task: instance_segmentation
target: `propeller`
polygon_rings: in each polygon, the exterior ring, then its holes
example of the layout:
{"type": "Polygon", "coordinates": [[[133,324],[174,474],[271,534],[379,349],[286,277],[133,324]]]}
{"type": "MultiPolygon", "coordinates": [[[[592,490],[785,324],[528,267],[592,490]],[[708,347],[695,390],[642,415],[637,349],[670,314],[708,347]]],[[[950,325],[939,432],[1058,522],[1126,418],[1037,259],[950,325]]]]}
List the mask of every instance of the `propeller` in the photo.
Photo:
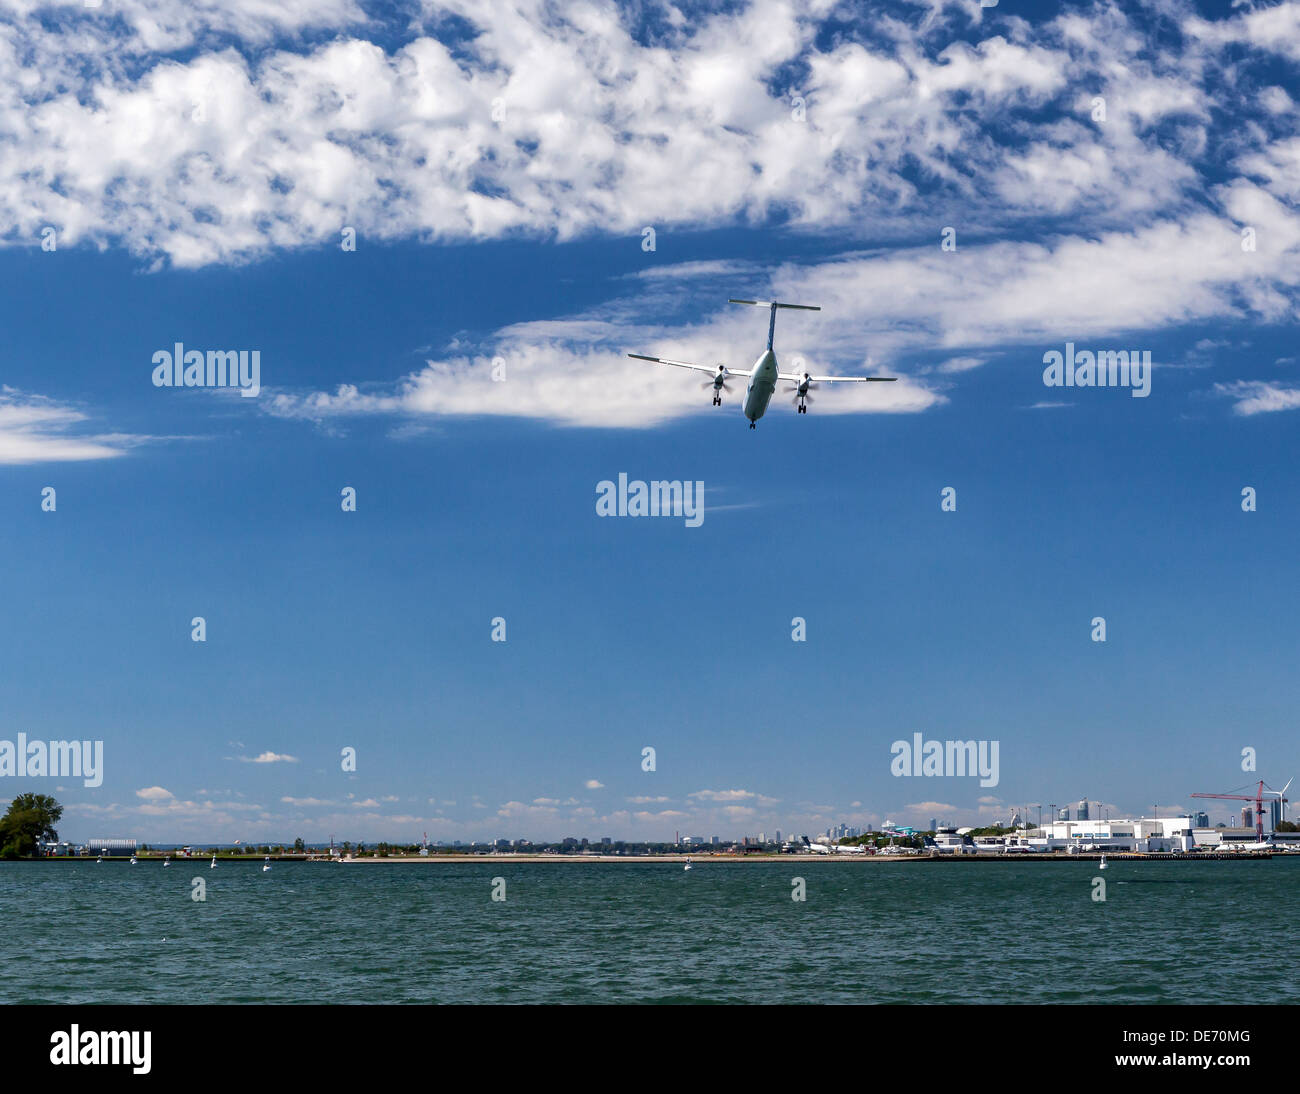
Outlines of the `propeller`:
{"type": "Polygon", "coordinates": [[[732,374],[728,371],[724,365],[718,364],[714,378],[705,382],[700,386],[705,389],[709,388],[718,389],[730,393],[731,389],[726,386],[727,382],[733,378],[732,374]]]}
{"type": "Polygon", "coordinates": [[[801,371],[801,378],[794,382],[792,386],[788,389],[788,393],[793,394],[792,405],[801,410],[804,404],[815,402],[810,393],[816,386],[810,374],[805,371],[801,371]]]}
{"type": "Polygon", "coordinates": [[[800,397],[807,397],[810,390],[816,389],[816,385],[809,373],[803,371],[801,379],[796,382],[788,389],[788,393],[793,393],[800,397]]]}

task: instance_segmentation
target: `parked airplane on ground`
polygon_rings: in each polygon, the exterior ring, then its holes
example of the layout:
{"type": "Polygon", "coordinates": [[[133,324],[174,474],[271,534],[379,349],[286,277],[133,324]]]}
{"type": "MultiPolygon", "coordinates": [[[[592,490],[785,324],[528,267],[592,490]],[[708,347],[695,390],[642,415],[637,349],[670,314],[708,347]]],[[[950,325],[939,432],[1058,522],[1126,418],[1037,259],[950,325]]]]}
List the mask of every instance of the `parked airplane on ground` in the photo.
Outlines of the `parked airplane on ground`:
{"type": "Polygon", "coordinates": [[[756,422],[766,411],[779,380],[791,381],[794,385],[788,392],[795,395],[794,403],[798,413],[806,413],[811,391],[817,384],[830,383],[893,382],[897,377],[865,377],[813,376],[807,372],[787,374],[779,372],[777,360],[773,347],[775,320],[778,308],[819,311],[820,307],[769,301],[742,300],[732,298],[729,302],[770,308],[769,330],[766,349],[756,361],[749,373],[730,370],[720,363],[715,369],[708,366],[632,353],[627,354],[631,358],[681,367],[711,374],[713,378],[702,386],[713,388],[713,406],[721,406],[722,392],[731,390],[725,386],[729,379],[744,377],[747,381],[743,410],[752,430],[756,427],[756,422]]]}
{"type": "Polygon", "coordinates": [[[806,850],[814,854],[867,854],[865,847],[858,845],[849,845],[837,843],[811,842],[805,835],[802,840],[806,850]]]}

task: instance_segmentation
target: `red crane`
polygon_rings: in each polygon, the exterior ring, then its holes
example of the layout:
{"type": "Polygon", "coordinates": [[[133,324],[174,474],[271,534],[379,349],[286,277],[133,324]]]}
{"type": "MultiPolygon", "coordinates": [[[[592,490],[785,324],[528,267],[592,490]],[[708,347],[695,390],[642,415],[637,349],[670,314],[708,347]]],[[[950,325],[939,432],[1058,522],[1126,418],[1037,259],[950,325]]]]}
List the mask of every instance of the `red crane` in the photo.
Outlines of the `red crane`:
{"type": "MultiPolygon", "coordinates": [[[[1257,842],[1263,843],[1262,807],[1264,796],[1264,782],[1260,780],[1255,795],[1194,793],[1190,797],[1232,800],[1240,800],[1253,802],[1255,808],[1256,830],[1257,842]]],[[[1286,803],[1289,799],[1279,795],[1279,800],[1286,803]]]]}

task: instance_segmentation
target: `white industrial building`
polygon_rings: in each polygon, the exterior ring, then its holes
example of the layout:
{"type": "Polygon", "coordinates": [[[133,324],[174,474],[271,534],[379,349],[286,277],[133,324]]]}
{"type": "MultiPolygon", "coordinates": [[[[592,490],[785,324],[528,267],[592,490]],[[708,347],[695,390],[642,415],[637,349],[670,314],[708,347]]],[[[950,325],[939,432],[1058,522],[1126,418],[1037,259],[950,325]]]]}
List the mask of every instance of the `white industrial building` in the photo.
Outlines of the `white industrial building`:
{"type": "MultiPolygon", "coordinates": [[[[1196,825],[1198,818],[1190,814],[1172,817],[1125,819],[1092,819],[1060,820],[1043,824],[1040,828],[1021,828],[1017,833],[1000,836],[970,836],[970,830],[939,826],[933,837],[925,837],[926,848],[930,853],[980,855],[1043,852],[1085,853],[1110,852],[1179,852],[1232,850],[1255,846],[1254,828],[1214,828],[1196,825]]],[[[1284,836],[1279,839],[1279,849],[1290,849],[1292,842],[1284,836]]],[[[1293,844],[1300,850],[1300,837],[1293,844]]]]}
{"type": "Polygon", "coordinates": [[[1197,844],[1192,816],[1185,815],[1176,817],[1101,820],[1084,818],[1071,821],[1057,821],[1044,824],[1036,836],[1030,838],[1031,846],[1042,850],[1115,851],[1191,851],[1197,844]]]}

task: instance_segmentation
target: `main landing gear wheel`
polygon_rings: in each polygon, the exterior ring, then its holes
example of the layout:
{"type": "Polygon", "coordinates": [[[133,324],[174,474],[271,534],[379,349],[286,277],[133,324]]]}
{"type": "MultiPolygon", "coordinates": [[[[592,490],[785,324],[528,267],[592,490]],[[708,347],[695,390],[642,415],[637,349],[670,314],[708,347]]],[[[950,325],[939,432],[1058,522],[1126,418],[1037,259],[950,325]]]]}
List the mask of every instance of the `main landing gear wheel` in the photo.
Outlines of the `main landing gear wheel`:
{"type": "Polygon", "coordinates": [[[756,422],[752,421],[751,421],[749,425],[750,430],[756,429],[756,422]]]}
{"type": "Polygon", "coordinates": [[[713,399],[713,406],[719,406],[723,403],[719,396],[715,395],[713,399]]]}

